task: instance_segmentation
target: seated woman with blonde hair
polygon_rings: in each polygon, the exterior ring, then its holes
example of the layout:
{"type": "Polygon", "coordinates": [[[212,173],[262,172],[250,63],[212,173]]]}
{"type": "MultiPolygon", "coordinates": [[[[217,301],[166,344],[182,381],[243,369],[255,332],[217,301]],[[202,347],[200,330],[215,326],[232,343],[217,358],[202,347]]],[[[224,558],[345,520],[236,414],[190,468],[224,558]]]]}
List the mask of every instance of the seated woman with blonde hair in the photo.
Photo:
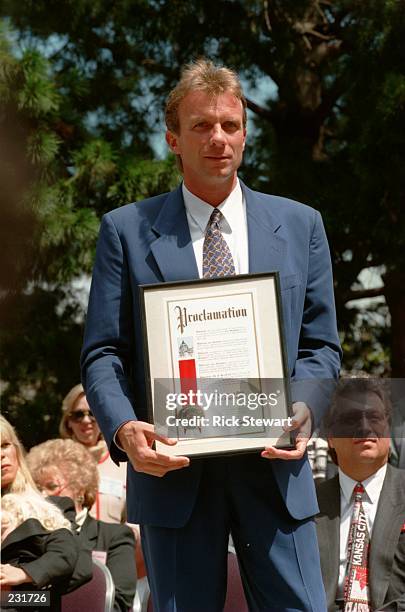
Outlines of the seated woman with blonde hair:
{"type": "Polygon", "coordinates": [[[96,463],[84,446],[72,440],[55,439],[45,442],[31,449],[27,456],[27,462],[37,486],[44,494],[53,496],[66,495],[73,499],[76,511],[76,522],[79,532],[79,538],[83,546],[93,551],[93,556],[104,562],[110,571],[115,585],[115,594],[114,611],[127,611],[132,605],[137,581],[135,559],[135,538],[131,529],[126,525],[109,523],[94,519],[89,513],[97,496],[98,474],[96,463]]]}
{"type": "MultiPolygon", "coordinates": [[[[35,485],[25,461],[23,448],[13,428],[7,420],[0,415],[1,454],[1,484],[2,494],[1,547],[2,563],[0,567],[0,586],[4,589],[28,585],[29,590],[51,588],[51,610],[58,610],[60,606],[60,596],[70,590],[70,580],[75,570],[79,554],[79,541],[71,531],[69,522],[58,508],[43,498],[35,485]]],[[[91,572],[84,581],[91,578],[91,572]]]]}
{"type": "Polygon", "coordinates": [[[96,461],[100,480],[93,506],[90,510],[90,514],[95,518],[108,522],[125,522],[126,482],[126,463],[122,463],[118,466],[112,461],[105,441],[87,402],[83,387],[80,383],[71,389],[62,402],[62,416],[59,427],[59,433],[63,439],[71,439],[86,447],[96,461]]]}

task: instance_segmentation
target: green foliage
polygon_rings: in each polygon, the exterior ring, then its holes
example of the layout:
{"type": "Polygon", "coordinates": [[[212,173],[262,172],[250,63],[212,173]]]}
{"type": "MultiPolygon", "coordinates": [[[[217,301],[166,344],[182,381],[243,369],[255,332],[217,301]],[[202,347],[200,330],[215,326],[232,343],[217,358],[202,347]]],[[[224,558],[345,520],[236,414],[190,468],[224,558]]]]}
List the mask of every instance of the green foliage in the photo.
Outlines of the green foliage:
{"type": "Polygon", "coordinates": [[[166,160],[162,161],[152,160],[140,160],[128,159],[122,167],[116,182],[112,185],[108,191],[108,198],[110,199],[112,207],[117,206],[119,202],[126,201],[130,202],[135,201],[173,189],[179,183],[180,175],[176,169],[174,156],[169,156],[166,160]]]}
{"type": "Polygon", "coordinates": [[[60,141],[56,134],[39,128],[37,132],[31,133],[27,139],[27,155],[29,160],[34,164],[41,164],[48,165],[55,157],[59,147],[60,141]]]}
{"type": "MultiPolygon", "coordinates": [[[[172,188],[178,179],[172,157],[162,161],[152,159],[147,132],[138,133],[137,141],[130,140],[126,125],[112,119],[108,111],[101,102],[104,85],[98,93],[96,106],[92,99],[95,93],[84,62],[72,65],[59,64],[58,56],[47,60],[37,41],[22,42],[17,46],[15,39],[3,24],[0,42],[0,134],[5,144],[0,173],[4,189],[0,204],[3,224],[0,234],[8,248],[3,259],[8,268],[0,277],[3,295],[0,310],[3,324],[0,336],[3,386],[2,407],[6,415],[18,423],[18,429],[28,445],[56,435],[61,398],[79,379],[78,361],[83,329],[83,296],[73,289],[75,280],[90,276],[101,215],[113,207],[172,188]]],[[[137,127],[145,124],[141,118],[133,123],[137,127]]],[[[123,79],[122,90],[132,89],[123,79]]]]}
{"type": "Polygon", "coordinates": [[[346,327],[341,334],[341,343],[345,358],[344,367],[346,372],[351,372],[355,374],[360,371],[367,372],[372,372],[373,376],[386,376],[390,374],[390,362],[391,354],[389,348],[389,327],[387,323],[388,316],[388,307],[384,304],[379,303],[359,310],[355,309],[351,317],[353,324],[346,327]]]}
{"type": "Polygon", "coordinates": [[[34,117],[42,117],[58,110],[59,106],[58,95],[55,89],[55,85],[50,78],[49,64],[46,60],[38,51],[29,49],[24,52],[24,53],[19,65],[19,69],[21,82],[21,86],[16,96],[18,109],[26,112],[34,117]]]}
{"type": "Polygon", "coordinates": [[[79,380],[78,354],[80,350],[82,326],[80,322],[82,313],[76,302],[77,297],[69,291],[48,287],[44,289],[36,288],[20,297],[17,303],[13,302],[12,308],[7,308],[3,317],[4,330],[2,334],[2,380],[7,382],[2,398],[2,411],[5,417],[18,424],[18,431],[27,446],[38,443],[56,435],[60,416],[61,399],[72,384],[72,380],[79,380]],[[18,329],[18,338],[13,332],[18,329]]]}

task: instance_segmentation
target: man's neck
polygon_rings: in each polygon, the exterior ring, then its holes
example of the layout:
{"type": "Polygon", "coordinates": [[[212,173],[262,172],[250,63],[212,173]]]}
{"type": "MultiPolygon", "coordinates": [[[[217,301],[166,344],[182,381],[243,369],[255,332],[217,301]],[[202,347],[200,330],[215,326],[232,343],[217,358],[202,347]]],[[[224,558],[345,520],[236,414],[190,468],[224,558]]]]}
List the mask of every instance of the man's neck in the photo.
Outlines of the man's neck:
{"type": "Polygon", "coordinates": [[[211,185],[207,184],[202,185],[184,178],[184,183],[186,187],[192,194],[214,207],[216,207],[224,201],[228,197],[235,187],[237,183],[237,177],[235,173],[235,176],[230,178],[230,180],[211,185]]]}
{"type": "Polygon", "coordinates": [[[343,473],[354,480],[358,482],[362,482],[374,474],[382,467],[387,463],[387,458],[382,461],[377,463],[369,464],[359,464],[355,466],[351,465],[339,465],[339,466],[343,473]]]}

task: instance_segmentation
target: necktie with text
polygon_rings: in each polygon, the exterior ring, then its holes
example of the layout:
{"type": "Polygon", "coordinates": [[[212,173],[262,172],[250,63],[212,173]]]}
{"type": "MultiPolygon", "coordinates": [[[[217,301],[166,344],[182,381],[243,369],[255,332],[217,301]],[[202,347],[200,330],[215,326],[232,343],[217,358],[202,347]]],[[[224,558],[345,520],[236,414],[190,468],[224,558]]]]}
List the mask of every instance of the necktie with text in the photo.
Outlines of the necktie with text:
{"type": "Polygon", "coordinates": [[[357,483],[354,489],[354,503],[349,533],[347,553],[347,565],[344,586],[344,612],[371,612],[369,590],[369,571],[368,564],[370,539],[365,512],[363,506],[362,500],[365,489],[361,483],[357,483]]]}

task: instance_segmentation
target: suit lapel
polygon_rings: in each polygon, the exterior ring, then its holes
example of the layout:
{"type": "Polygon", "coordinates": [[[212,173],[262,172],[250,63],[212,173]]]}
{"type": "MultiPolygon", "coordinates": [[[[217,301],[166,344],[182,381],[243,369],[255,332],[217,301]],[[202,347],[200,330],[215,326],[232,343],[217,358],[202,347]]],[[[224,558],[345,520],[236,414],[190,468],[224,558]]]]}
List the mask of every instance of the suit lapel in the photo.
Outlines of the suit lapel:
{"type": "Polygon", "coordinates": [[[90,515],[87,515],[85,520],[80,530],[80,538],[83,544],[86,543],[88,544],[90,549],[92,550],[96,548],[96,546],[98,535],[98,525],[97,521],[93,519],[90,515]]]}
{"type": "Polygon", "coordinates": [[[329,481],[325,482],[318,491],[318,500],[320,508],[320,513],[316,519],[321,561],[322,572],[327,598],[328,608],[333,606],[335,601],[338,584],[339,570],[340,536],[340,488],[338,475],[329,481]]]}
{"type": "Polygon", "coordinates": [[[395,472],[389,464],[386,474],[380,496],[372,532],[370,548],[370,582],[371,600],[374,607],[378,608],[383,604],[389,584],[390,572],[405,514],[405,501],[399,490],[395,472]]]}
{"type": "MultiPolygon", "coordinates": [[[[199,277],[189,230],[182,193],[181,184],[176,190],[170,193],[152,228],[157,238],[151,245],[151,249],[164,281],[171,281],[197,279],[199,277]]],[[[246,202],[249,250],[249,272],[268,272],[282,269],[285,261],[286,241],[277,234],[282,225],[273,216],[272,211],[261,200],[260,195],[252,191],[241,182],[241,185],[246,202]]]]}
{"type": "Polygon", "coordinates": [[[286,241],[277,234],[282,225],[274,217],[271,208],[263,203],[259,194],[254,192],[241,182],[242,189],[246,202],[248,232],[249,254],[249,270],[251,273],[256,272],[268,272],[282,269],[286,251],[286,241]]]}
{"type": "Polygon", "coordinates": [[[33,518],[29,518],[24,521],[8,534],[1,544],[1,550],[4,551],[8,546],[13,545],[27,538],[45,535],[49,535],[50,531],[45,528],[38,520],[33,518]]]}
{"type": "Polygon", "coordinates": [[[195,279],[199,277],[189,230],[182,193],[181,184],[176,190],[170,193],[152,228],[158,238],[151,244],[151,249],[164,281],[174,281],[195,279]]]}

